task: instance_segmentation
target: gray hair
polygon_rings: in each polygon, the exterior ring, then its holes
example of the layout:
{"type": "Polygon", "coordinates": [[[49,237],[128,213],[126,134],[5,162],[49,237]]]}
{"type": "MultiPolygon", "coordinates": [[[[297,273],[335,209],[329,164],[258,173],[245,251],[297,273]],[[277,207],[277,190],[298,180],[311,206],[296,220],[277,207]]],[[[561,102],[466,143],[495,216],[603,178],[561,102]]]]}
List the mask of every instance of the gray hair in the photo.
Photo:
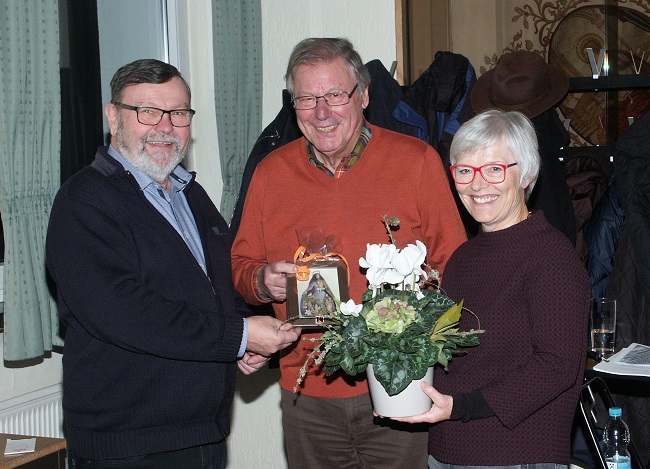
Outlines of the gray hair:
{"type": "Polygon", "coordinates": [[[495,109],[482,112],[463,124],[454,136],[450,149],[450,161],[453,166],[461,155],[474,153],[491,147],[503,142],[514,157],[520,170],[520,183],[521,185],[530,177],[531,181],[525,190],[525,201],[529,198],[538,177],[541,163],[536,132],[530,120],[523,114],[517,111],[506,112],[495,109]]]}
{"type": "Polygon", "coordinates": [[[367,89],[370,83],[370,75],[365,66],[360,56],[350,41],[344,38],[308,38],[303,40],[294,47],[289,60],[285,77],[286,88],[293,96],[294,86],[294,74],[297,67],[303,65],[313,65],[321,63],[329,63],[342,56],[349,65],[350,71],[356,80],[361,91],[367,89]]]}
{"type": "Polygon", "coordinates": [[[157,84],[166,83],[176,77],[180,78],[184,84],[188,94],[188,100],[191,100],[191,91],[188,84],[176,67],[167,63],[154,59],[139,59],[123,66],[115,73],[110,82],[111,92],[111,102],[114,103],[121,101],[122,94],[125,88],[132,85],[144,83],[157,84]]]}

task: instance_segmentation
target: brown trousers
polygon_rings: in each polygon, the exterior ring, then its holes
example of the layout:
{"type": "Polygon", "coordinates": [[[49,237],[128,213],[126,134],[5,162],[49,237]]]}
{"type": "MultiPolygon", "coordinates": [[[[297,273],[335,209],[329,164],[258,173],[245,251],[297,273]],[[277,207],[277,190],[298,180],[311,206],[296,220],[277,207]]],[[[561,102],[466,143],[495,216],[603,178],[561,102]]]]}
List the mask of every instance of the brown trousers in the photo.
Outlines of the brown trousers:
{"type": "Polygon", "coordinates": [[[281,401],[285,447],[289,469],[371,469],[375,468],[388,469],[427,469],[427,459],[428,427],[401,423],[373,417],[372,403],[368,394],[350,398],[318,398],[294,394],[288,391],[282,390],[281,401]]]}

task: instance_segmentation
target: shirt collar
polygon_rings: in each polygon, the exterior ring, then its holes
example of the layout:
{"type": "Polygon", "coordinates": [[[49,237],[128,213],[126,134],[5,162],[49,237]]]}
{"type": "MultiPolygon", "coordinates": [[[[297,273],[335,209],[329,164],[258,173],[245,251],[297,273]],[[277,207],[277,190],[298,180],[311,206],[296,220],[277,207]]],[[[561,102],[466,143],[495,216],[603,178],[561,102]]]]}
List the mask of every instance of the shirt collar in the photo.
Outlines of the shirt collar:
{"type": "MultiPolygon", "coordinates": [[[[367,121],[363,119],[361,132],[359,138],[352,151],[345,159],[350,160],[346,162],[348,170],[354,163],[356,163],[361,156],[367,144],[371,140],[372,133],[368,125],[367,121]]],[[[308,141],[306,142],[308,160],[312,165],[324,171],[331,176],[335,175],[319,161],[316,155],[314,146],[308,141]]]]}

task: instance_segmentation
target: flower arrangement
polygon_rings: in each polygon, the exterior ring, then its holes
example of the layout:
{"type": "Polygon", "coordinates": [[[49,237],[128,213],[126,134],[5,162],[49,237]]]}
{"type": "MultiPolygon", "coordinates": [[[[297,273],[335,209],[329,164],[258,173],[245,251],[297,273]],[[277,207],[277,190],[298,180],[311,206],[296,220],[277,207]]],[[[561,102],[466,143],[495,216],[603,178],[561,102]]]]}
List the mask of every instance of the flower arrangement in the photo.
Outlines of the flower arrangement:
{"type": "Polygon", "coordinates": [[[478,334],[484,332],[480,329],[464,332],[457,330],[463,308],[462,301],[458,304],[439,291],[439,273],[425,264],[426,248],[420,241],[398,250],[391,229],[399,225],[398,218],[382,216],[391,244],[368,244],[365,258],[359,259],[359,265],[366,270],[369,287],[362,297],[362,304],[355,304],[353,300],[337,303],[337,311],[326,326],[326,331],[318,338],[310,340],[319,341],[301,369],[294,392],[298,392],[311,363],[324,367],[327,377],[340,370],[352,376],[365,372],[369,364],[373,365],[375,376],[390,396],[398,394],[414,380],[422,378],[429,367],[439,364],[446,370],[453,355],[463,353],[458,348],[479,345],[478,334]]]}

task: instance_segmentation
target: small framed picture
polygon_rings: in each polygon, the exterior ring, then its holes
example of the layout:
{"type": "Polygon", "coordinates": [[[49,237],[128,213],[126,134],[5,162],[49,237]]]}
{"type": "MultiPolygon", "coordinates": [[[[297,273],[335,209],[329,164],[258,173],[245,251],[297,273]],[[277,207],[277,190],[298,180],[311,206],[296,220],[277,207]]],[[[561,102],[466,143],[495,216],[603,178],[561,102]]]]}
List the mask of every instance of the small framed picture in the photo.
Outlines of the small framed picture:
{"type": "Polygon", "coordinates": [[[287,314],[292,323],[304,327],[322,327],[326,325],[333,314],[337,313],[337,305],[341,302],[346,302],[349,298],[347,265],[339,258],[327,258],[325,259],[315,259],[300,265],[308,268],[308,272],[302,279],[297,276],[290,276],[287,280],[287,314]]]}

